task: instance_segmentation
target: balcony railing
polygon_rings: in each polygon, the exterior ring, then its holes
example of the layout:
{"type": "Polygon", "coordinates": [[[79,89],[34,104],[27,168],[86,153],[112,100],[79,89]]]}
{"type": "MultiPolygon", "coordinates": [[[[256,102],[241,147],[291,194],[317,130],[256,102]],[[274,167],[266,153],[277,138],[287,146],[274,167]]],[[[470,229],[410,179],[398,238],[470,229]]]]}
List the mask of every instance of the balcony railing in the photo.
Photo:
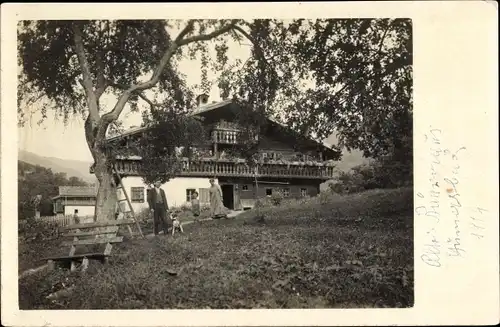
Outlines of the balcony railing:
{"type": "MultiPolygon", "coordinates": [[[[247,142],[247,140],[243,140],[243,132],[240,130],[236,129],[218,128],[217,128],[212,131],[212,140],[214,143],[225,144],[239,144],[243,142],[247,142]]],[[[257,137],[259,136],[254,136],[257,137]]]]}
{"type": "Polygon", "coordinates": [[[242,134],[240,131],[232,129],[216,129],[212,131],[212,139],[214,143],[227,144],[238,144],[242,134]]]}
{"type": "MultiPolygon", "coordinates": [[[[193,161],[185,160],[179,173],[178,176],[189,177],[207,177],[211,176],[238,177],[255,177],[293,178],[316,179],[328,180],[334,177],[334,167],[330,165],[307,165],[291,163],[287,164],[282,163],[278,164],[272,163],[268,163],[262,164],[257,167],[250,167],[243,162],[206,160],[193,161]]],[[[116,167],[119,173],[125,175],[138,175],[140,161],[134,160],[121,160],[116,163],[116,167]]]]}

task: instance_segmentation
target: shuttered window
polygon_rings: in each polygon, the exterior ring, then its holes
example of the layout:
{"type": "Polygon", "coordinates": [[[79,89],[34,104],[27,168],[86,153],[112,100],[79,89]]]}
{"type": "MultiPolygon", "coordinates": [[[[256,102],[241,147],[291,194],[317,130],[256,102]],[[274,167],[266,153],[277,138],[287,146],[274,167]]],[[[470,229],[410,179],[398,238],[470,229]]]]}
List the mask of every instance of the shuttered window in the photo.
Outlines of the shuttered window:
{"type": "Polygon", "coordinates": [[[192,200],[193,196],[193,195],[196,191],[196,189],[186,189],[186,202],[190,202],[192,200]]]}
{"type": "Polygon", "coordinates": [[[131,202],[138,203],[144,203],[145,199],[144,194],[144,187],[131,187],[131,202]]]}
{"type": "Polygon", "coordinates": [[[208,204],[210,202],[209,193],[209,188],[200,188],[199,191],[199,199],[200,203],[204,204],[208,204]]]}

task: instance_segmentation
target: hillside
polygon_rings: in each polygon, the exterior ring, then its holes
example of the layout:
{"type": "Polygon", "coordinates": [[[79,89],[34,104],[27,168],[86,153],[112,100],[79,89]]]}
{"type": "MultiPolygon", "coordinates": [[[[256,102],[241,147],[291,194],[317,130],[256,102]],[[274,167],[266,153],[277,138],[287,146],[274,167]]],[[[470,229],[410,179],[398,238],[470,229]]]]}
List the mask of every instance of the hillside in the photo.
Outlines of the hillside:
{"type": "Polygon", "coordinates": [[[46,168],[50,168],[54,172],[59,172],[66,173],[68,178],[72,176],[80,178],[89,183],[95,183],[95,176],[89,173],[89,168],[91,163],[82,161],[72,160],[68,160],[57,158],[40,156],[36,154],[23,150],[19,150],[18,155],[18,160],[34,165],[38,165],[46,168]]]}
{"type": "MultiPolygon", "coordinates": [[[[345,172],[360,164],[367,163],[369,160],[363,157],[363,153],[361,151],[357,150],[348,151],[345,147],[342,151],[342,159],[338,162],[337,166],[337,170],[345,172]]],[[[329,145],[333,145],[337,146],[339,142],[337,136],[333,134],[324,141],[329,145]]]]}
{"type": "MultiPolygon", "coordinates": [[[[370,162],[369,159],[363,157],[362,152],[358,150],[348,151],[345,147],[342,151],[342,157],[340,161],[336,163],[336,172],[346,172],[356,166],[370,162]]],[[[333,134],[324,141],[329,145],[338,145],[338,139],[335,134],[333,134]]],[[[324,183],[320,185],[320,190],[325,190],[328,186],[328,182],[324,183]]]]}
{"type": "MultiPolygon", "coordinates": [[[[40,271],[19,281],[19,301],[21,310],[46,309],[92,310],[103,309],[238,309],[358,308],[411,307],[413,303],[413,188],[402,188],[388,190],[372,190],[347,196],[328,194],[320,199],[314,198],[262,207],[259,212],[252,210],[246,211],[234,219],[205,221],[185,225],[184,233],[145,239],[126,240],[116,246],[107,265],[94,260],[85,274],[70,274],[62,269],[52,272],[40,271]],[[67,288],[69,295],[52,301],[46,299],[47,294],[67,288]],[[172,271],[179,273],[172,277],[172,271]]],[[[61,250],[57,241],[48,230],[46,240],[20,241],[19,262],[24,270],[43,263],[41,257],[61,250]]],[[[19,233],[29,236],[29,225],[19,233]]],[[[40,233],[40,228],[34,229],[31,233],[40,233]]]]}

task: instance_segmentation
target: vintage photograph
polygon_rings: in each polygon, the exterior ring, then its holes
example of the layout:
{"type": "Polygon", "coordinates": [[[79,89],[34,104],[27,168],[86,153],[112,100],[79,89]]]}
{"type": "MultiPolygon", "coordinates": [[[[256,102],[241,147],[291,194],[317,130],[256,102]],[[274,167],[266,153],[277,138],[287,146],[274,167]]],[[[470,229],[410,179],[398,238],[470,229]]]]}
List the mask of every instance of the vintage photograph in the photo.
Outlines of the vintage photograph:
{"type": "Polygon", "coordinates": [[[412,19],[400,18],[126,20],[20,20],[17,27],[18,103],[18,262],[19,306],[20,310],[131,309],[409,308],[414,306],[413,145],[413,72],[412,19]]]}

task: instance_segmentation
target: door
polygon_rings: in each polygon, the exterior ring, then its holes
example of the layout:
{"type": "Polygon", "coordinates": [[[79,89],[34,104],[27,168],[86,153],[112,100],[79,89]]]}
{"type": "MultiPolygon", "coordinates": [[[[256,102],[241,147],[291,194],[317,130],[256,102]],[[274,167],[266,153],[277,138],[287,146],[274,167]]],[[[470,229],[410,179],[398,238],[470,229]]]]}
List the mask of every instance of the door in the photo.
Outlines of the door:
{"type": "Polygon", "coordinates": [[[221,185],[223,201],[223,205],[227,208],[233,210],[234,210],[234,189],[232,184],[223,184],[225,185],[221,185]]]}

